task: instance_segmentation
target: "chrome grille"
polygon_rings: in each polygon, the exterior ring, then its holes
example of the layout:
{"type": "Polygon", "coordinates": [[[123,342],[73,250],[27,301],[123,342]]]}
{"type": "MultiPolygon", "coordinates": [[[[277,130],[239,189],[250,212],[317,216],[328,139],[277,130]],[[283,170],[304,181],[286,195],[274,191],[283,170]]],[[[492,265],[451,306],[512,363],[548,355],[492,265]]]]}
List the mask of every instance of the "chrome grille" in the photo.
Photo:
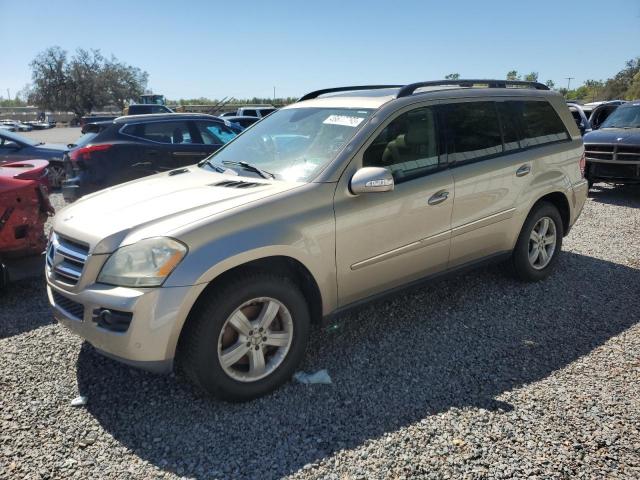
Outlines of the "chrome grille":
{"type": "Polygon", "coordinates": [[[81,277],[88,255],[88,246],[82,244],[73,240],[62,237],[54,232],[51,237],[47,251],[46,262],[53,279],[68,285],[76,285],[81,277]]]}

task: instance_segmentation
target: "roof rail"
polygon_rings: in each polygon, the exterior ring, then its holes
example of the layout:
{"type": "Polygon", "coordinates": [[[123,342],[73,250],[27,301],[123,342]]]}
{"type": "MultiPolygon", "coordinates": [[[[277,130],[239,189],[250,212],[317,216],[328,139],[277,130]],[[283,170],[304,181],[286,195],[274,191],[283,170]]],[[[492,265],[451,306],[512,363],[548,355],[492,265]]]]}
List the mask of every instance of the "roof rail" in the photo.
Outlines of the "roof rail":
{"type": "Polygon", "coordinates": [[[434,86],[455,86],[468,88],[476,85],[488,88],[506,88],[510,87],[531,88],[538,90],[550,90],[547,86],[538,82],[534,82],[515,80],[502,80],[480,79],[462,79],[458,80],[444,80],[420,82],[407,85],[401,88],[397,95],[397,98],[409,96],[413,94],[418,88],[434,86]]]}
{"type": "Polygon", "coordinates": [[[397,88],[404,87],[401,85],[364,85],[360,86],[351,86],[331,88],[323,89],[310,92],[305,95],[298,100],[298,102],[316,98],[324,94],[337,92],[350,91],[367,90],[380,89],[393,88],[397,88]]]}

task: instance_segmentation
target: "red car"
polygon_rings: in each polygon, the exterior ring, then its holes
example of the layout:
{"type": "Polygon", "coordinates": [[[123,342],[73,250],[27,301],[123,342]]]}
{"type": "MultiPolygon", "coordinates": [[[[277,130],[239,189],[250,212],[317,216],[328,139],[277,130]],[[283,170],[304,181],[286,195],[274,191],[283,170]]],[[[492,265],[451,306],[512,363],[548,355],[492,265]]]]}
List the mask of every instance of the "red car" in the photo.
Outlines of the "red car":
{"type": "Polygon", "coordinates": [[[53,214],[54,210],[49,200],[48,162],[44,160],[32,160],[28,161],[8,163],[0,166],[0,288],[8,282],[9,277],[18,277],[25,272],[24,265],[33,262],[45,250],[47,241],[44,231],[44,226],[49,215],[53,214]]]}

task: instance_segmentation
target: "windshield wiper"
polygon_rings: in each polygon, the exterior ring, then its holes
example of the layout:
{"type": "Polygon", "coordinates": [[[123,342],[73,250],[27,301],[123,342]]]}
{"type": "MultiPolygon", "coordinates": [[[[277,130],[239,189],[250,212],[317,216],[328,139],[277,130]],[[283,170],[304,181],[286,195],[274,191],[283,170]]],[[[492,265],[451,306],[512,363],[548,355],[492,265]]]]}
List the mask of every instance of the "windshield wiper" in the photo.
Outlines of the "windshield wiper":
{"type": "Polygon", "coordinates": [[[228,170],[234,171],[233,170],[222,167],[221,166],[214,163],[211,158],[208,158],[203,160],[198,163],[198,166],[201,166],[206,165],[210,167],[215,171],[219,173],[224,173],[228,170]]]}
{"type": "Polygon", "coordinates": [[[223,164],[228,165],[238,165],[249,171],[259,174],[261,177],[266,179],[270,177],[270,178],[274,179],[276,178],[274,174],[258,167],[254,165],[244,161],[222,161],[223,164]]]}

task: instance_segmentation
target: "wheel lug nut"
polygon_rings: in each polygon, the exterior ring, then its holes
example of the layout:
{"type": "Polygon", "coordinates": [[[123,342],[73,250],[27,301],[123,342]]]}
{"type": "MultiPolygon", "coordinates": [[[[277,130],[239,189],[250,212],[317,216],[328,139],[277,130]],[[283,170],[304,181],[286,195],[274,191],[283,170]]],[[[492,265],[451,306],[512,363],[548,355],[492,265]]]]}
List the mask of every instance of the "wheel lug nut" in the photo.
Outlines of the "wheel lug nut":
{"type": "Polygon", "coordinates": [[[266,337],[262,337],[262,341],[265,342],[267,341],[267,337],[265,336],[266,337]]]}
{"type": "Polygon", "coordinates": [[[259,328],[259,332],[263,332],[264,329],[261,327],[259,328]]]}
{"type": "Polygon", "coordinates": [[[255,350],[259,350],[260,347],[257,345],[255,346],[255,350]]]}
{"type": "Polygon", "coordinates": [[[248,347],[252,346],[251,345],[251,342],[247,342],[246,345],[248,347]]]}
{"type": "Polygon", "coordinates": [[[249,333],[250,336],[253,335],[254,331],[253,333],[253,330],[250,330],[249,333]]]}

